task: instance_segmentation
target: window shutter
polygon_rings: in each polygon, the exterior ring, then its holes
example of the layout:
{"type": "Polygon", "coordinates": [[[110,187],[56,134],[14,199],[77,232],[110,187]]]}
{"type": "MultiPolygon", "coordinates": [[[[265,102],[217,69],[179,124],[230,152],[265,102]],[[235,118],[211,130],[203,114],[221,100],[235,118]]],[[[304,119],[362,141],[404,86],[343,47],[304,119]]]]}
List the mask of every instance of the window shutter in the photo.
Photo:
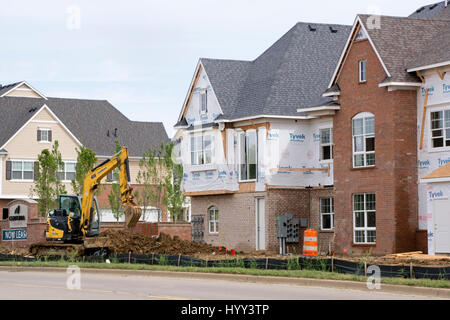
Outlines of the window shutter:
{"type": "Polygon", "coordinates": [[[48,141],[51,142],[52,140],[52,130],[49,130],[48,133],[48,141]]]}
{"type": "Polygon", "coordinates": [[[37,130],[37,141],[41,141],[41,130],[37,130]]]}
{"type": "Polygon", "coordinates": [[[36,161],[34,163],[34,181],[37,181],[39,178],[39,163],[40,162],[36,161]]]}
{"type": "Polygon", "coordinates": [[[6,161],[6,180],[11,180],[12,170],[12,162],[10,161],[6,161]]]}

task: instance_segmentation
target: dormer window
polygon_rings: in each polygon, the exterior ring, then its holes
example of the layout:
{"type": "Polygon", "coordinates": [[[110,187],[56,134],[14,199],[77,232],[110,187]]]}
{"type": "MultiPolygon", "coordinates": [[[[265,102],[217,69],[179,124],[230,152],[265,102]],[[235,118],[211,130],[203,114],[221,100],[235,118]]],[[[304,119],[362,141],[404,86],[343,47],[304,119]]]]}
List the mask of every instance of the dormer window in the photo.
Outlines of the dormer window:
{"type": "Polygon", "coordinates": [[[201,114],[206,114],[207,112],[207,90],[203,90],[200,94],[200,110],[201,114]]]}
{"type": "Polygon", "coordinates": [[[51,129],[47,128],[39,128],[37,132],[37,141],[42,142],[51,142],[52,140],[52,133],[51,129]]]}

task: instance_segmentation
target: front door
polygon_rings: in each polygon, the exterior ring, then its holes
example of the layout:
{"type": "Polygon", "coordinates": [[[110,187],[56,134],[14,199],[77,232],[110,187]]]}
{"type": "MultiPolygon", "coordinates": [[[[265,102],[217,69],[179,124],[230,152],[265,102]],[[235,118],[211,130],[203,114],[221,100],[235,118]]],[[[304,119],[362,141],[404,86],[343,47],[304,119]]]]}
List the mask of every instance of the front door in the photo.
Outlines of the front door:
{"type": "Polygon", "coordinates": [[[450,253],[450,200],[446,199],[439,199],[433,201],[433,216],[435,235],[435,253],[450,253]]]}
{"type": "Polygon", "coordinates": [[[264,250],[266,249],[265,242],[265,199],[263,198],[257,198],[256,201],[256,250],[264,250]]]}

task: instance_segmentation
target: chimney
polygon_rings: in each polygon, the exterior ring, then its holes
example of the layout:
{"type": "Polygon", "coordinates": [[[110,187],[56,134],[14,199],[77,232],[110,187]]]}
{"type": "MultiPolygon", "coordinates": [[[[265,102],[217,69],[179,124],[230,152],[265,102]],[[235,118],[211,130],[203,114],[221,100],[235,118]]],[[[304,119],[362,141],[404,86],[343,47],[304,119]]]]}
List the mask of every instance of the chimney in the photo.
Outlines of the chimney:
{"type": "Polygon", "coordinates": [[[448,5],[448,0],[445,0],[445,7],[449,6],[448,5]]]}

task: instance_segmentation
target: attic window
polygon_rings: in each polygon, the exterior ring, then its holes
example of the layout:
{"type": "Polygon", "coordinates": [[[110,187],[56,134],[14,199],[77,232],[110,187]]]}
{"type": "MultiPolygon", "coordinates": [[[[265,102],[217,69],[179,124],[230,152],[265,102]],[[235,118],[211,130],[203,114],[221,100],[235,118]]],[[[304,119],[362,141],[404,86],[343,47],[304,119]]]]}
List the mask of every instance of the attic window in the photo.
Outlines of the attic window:
{"type": "Polygon", "coordinates": [[[316,31],[316,28],[315,28],[310,25],[308,25],[309,31],[314,32],[316,31]]]}
{"type": "Polygon", "coordinates": [[[439,5],[437,4],[432,5],[429,9],[432,10],[439,5]]]}
{"type": "Polygon", "coordinates": [[[362,30],[360,30],[360,31],[356,37],[356,40],[360,40],[367,39],[367,37],[364,31],[362,30]]]}
{"type": "Polygon", "coordinates": [[[207,112],[207,90],[204,90],[204,91],[200,93],[200,110],[201,114],[206,114],[207,112]]]}
{"type": "Polygon", "coordinates": [[[47,128],[39,128],[37,132],[37,141],[42,142],[51,142],[52,140],[52,133],[51,129],[47,128]]]}
{"type": "Polygon", "coordinates": [[[336,29],[332,29],[334,28],[330,26],[329,28],[332,34],[333,33],[337,33],[339,31],[336,29]]]}
{"type": "Polygon", "coordinates": [[[366,60],[363,60],[359,61],[359,82],[362,83],[366,82],[367,78],[367,62],[366,60]]]}

